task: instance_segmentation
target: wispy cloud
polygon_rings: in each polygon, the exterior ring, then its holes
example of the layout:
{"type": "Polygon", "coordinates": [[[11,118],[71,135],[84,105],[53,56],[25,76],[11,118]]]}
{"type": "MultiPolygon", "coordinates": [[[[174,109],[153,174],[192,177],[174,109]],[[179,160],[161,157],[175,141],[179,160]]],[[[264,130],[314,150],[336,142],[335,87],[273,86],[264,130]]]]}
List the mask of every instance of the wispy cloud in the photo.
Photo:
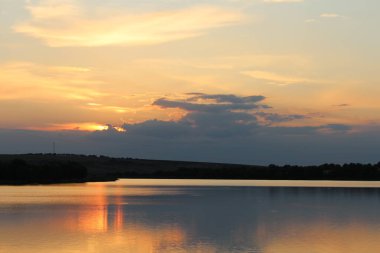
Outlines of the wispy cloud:
{"type": "Polygon", "coordinates": [[[270,3],[297,3],[304,2],[304,0],[263,0],[263,2],[270,3]]]}
{"type": "Polygon", "coordinates": [[[309,83],[314,81],[306,78],[305,78],[294,76],[285,75],[279,74],[273,72],[261,71],[243,71],[242,74],[249,76],[256,79],[268,81],[268,82],[279,85],[287,85],[296,84],[309,83]]]}
{"type": "Polygon", "coordinates": [[[31,16],[30,20],[16,25],[13,28],[15,32],[22,33],[40,39],[48,45],[54,47],[74,47],[72,46],[84,47],[114,45],[145,45],[156,44],[199,36],[211,29],[236,24],[243,20],[243,14],[237,11],[228,10],[215,6],[205,5],[173,10],[135,14],[124,10],[98,10],[93,13],[78,5],[77,1],[63,0],[51,1],[53,0],[41,0],[34,4],[30,3],[27,8],[31,16]]]}
{"type": "Polygon", "coordinates": [[[91,69],[81,67],[69,66],[55,66],[41,65],[28,62],[13,62],[0,65],[0,83],[7,84],[0,86],[0,100],[9,99],[23,99],[54,100],[61,99],[86,100],[107,95],[106,93],[96,89],[94,87],[103,83],[94,79],[91,73],[91,69]]]}
{"type": "MultiPolygon", "coordinates": [[[[134,115],[140,110],[149,110],[141,105],[146,103],[137,103],[138,98],[125,98],[123,92],[113,90],[109,88],[108,82],[96,77],[93,69],[76,66],[55,66],[25,62],[13,62],[9,63],[0,64],[0,115],[8,120],[0,121],[0,128],[9,126],[14,128],[27,127],[31,127],[38,128],[47,124],[54,130],[58,125],[51,125],[52,123],[73,122],[79,122],[83,121],[88,122],[96,121],[117,122],[125,122],[119,117],[126,117],[131,121],[136,120],[134,115]]],[[[150,114],[142,113],[143,117],[150,114]]],[[[66,129],[72,129],[70,124],[66,129]]],[[[98,129],[94,127],[91,129],[98,129]]],[[[92,127],[83,126],[88,128],[92,127]]]]}
{"type": "Polygon", "coordinates": [[[345,103],[341,104],[338,104],[333,106],[340,107],[348,107],[352,105],[345,103]]]}
{"type": "Polygon", "coordinates": [[[316,19],[306,19],[305,22],[308,23],[314,23],[319,21],[316,19]]]}
{"type": "Polygon", "coordinates": [[[347,19],[347,17],[343,15],[336,13],[331,12],[327,12],[325,13],[321,13],[318,18],[314,18],[306,19],[305,22],[308,23],[315,23],[320,21],[324,19],[347,19]]]}
{"type": "Polygon", "coordinates": [[[335,13],[324,13],[320,14],[320,17],[323,18],[328,18],[332,19],[337,18],[345,18],[345,16],[335,13]]]}

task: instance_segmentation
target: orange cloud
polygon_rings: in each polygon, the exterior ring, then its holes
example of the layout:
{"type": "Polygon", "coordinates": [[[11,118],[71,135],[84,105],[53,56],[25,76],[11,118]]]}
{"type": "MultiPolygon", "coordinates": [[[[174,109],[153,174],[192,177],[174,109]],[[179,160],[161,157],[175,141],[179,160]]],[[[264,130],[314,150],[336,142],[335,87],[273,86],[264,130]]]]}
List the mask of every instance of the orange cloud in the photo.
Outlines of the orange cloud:
{"type": "Polygon", "coordinates": [[[52,100],[63,99],[85,100],[108,95],[95,87],[99,85],[103,82],[92,79],[91,70],[86,68],[67,66],[56,66],[40,65],[27,62],[13,62],[13,63],[0,64],[0,81],[3,85],[0,86],[0,100],[9,99],[19,99],[26,98],[31,99],[35,98],[52,100]]]}
{"type": "Polygon", "coordinates": [[[14,31],[21,33],[40,39],[48,45],[54,47],[70,47],[75,46],[84,47],[114,45],[143,45],[156,44],[199,36],[211,29],[229,25],[236,24],[242,21],[243,17],[240,12],[228,10],[213,6],[200,6],[189,8],[176,10],[152,12],[140,14],[132,14],[125,10],[117,12],[103,11],[98,10],[97,13],[102,13],[101,16],[91,15],[87,15],[84,10],[76,2],[67,0],[63,1],[42,0],[34,4],[28,4],[27,7],[31,16],[31,20],[18,24],[14,27],[14,31]]]}

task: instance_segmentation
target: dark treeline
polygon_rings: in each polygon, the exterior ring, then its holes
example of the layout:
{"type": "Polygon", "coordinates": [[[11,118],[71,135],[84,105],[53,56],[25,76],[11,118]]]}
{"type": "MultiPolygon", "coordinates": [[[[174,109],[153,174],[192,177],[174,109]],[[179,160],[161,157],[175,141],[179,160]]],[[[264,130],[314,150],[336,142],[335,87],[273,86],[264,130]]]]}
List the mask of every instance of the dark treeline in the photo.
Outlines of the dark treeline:
{"type": "Polygon", "coordinates": [[[237,166],[229,168],[228,165],[222,166],[218,168],[181,168],[171,171],[164,171],[158,170],[151,173],[128,172],[117,175],[120,178],[149,178],[206,179],[246,179],[269,180],[325,180],[370,181],[376,181],[380,180],[380,163],[374,165],[370,164],[364,164],[352,163],[343,165],[331,164],[325,164],[318,166],[293,166],[289,165],[281,166],[272,165],[265,167],[261,167],[237,166]]]}
{"type": "Polygon", "coordinates": [[[175,161],[149,160],[126,158],[115,158],[91,155],[51,154],[26,154],[24,155],[0,155],[0,184],[29,184],[60,183],[97,181],[113,181],[119,178],[154,178],[181,179],[246,179],[269,180],[336,180],[359,181],[380,181],[380,163],[374,164],[363,164],[353,163],[341,165],[333,164],[325,164],[317,166],[294,166],[290,165],[280,166],[273,165],[263,166],[211,163],[175,161]]]}
{"type": "Polygon", "coordinates": [[[36,165],[34,164],[30,164],[22,159],[13,159],[13,160],[5,162],[0,161],[0,183],[7,184],[39,184],[56,183],[79,182],[85,182],[87,175],[87,171],[86,167],[76,162],[69,161],[65,162],[59,161],[50,161],[36,165]]]}

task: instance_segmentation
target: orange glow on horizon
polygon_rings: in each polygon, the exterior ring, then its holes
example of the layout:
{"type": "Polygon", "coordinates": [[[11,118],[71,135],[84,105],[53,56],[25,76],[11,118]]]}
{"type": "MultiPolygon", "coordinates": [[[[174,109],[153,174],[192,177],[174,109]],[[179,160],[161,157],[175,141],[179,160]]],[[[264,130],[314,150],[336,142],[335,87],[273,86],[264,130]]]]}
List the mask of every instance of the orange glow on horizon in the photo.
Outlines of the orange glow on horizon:
{"type": "MultiPolygon", "coordinates": [[[[35,127],[25,128],[30,130],[49,131],[91,131],[89,132],[96,131],[103,131],[108,130],[110,126],[102,124],[96,123],[67,123],[63,124],[53,124],[49,126],[45,127],[35,127]]],[[[125,129],[124,129],[120,127],[113,127],[113,129],[119,132],[125,132],[125,129]]]]}

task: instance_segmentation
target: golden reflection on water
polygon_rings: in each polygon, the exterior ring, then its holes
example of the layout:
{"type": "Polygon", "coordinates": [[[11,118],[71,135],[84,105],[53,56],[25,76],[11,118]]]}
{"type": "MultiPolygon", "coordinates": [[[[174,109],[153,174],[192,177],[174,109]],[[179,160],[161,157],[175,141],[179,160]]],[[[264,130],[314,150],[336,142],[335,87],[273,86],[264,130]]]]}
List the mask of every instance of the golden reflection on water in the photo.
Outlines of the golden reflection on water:
{"type": "Polygon", "coordinates": [[[185,235],[181,229],[174,226],[154,228],[137,224],[127,224],[125,229],[117,233],[102,233],[92,236],[87,237],[82,243],[71,248],[72,250],[76,250],[82,252],[133,252],[137,253],[156,252],[160,249],[166,250],[162,252],[168,252],[171,250],[181,248],[186,239],[185,235]]]}
{"type": "Polygon", "coordinates": [[[66,216],[63,220],[63,227],[74,231],[89,232],[108,232],[108,204],[106,196],[106,186],[99,184],[93,186],[94,194],[90,196],[87,196],[87,201],[91,200],[91,206],[89,207],[85,205],[79,205],[76,212],[77,216],[71,215],[66,216]]]}
{"type": "MultiPolygon", "coordinates": [[[[283,219],[272,221],[273,214],[267,208],[277,201],[281,202],[284,195],[270,195],[270,190],[264,192],[264,198],[259,201],[267,201],[269,205],[262,209],[253,204],[252,220],[245,220],[235,216],[221,217],[220,223],[232,219],[237,222],[231,230],[221,231],[229,235],[228,241],[216,237],[211,240],[205,239],[200,217],[194,215],[192,222],[155,222],[135,217],[136,213],[129,214],[129,205],[137,205],[130,197],[139,199],[143,197],[169,195],[182,192],[176,188],[154,187],[145,185],[141,187],[124,187],[119,182],[115,184],[94,184],[71,186],[0,187],[0,253],[110,253],[153,253],[157,252],[170,253],[192,252],[196,253],[237,252],[286,253],[373,253],[380,252],[380,227],[363,218],[356,220],[351,217],[340,224],[333,217],[317,216],[306,222],[295,215],[289,220],[283,219]],[[1,216],[12,212],[13,221],[7,222],[1,221],[1,216]],[[230,244],[241,244],[245,249],[230,250],[230,244]],[[38,216],[39,212],[44,210],[45,207],[47,216],[38,216]]],[[[221,198],[212,204],[228,207],[232,199],[221,198]]],[[[197,204],[208,206],[209,199],[205,199],[197,204]]],[[[289,195],[291,200],[296,201],[297,195],[289,195]]],[[[195,207],[186,202],[186,208],[191,209],[195,207]]],[[[210,228],[215,233],[219,233],[218,228],[210,228]]],[[[205,210],[211,220],[213,215],[205,210]]],[[[149,211],[150,216],[155,216],[155,212],[149,211]]],[[[171,207],[163,205],[167,212],[171,207]]],[[[142,208],[136,210],[149,210],[149,204],[146,209],[142,208]]],[[[256,195],[249,191],[251,197],[256,195]]],[[[219,194],[231,192],[227,190],[219,194]]]]}
{"type": "MultiPolygon", "coordinates": [[[[125,188],[117,187],[111,189],[113,199],[112,204],[114,212],[110,213],[107,195],[111,190],[104,184],[93,184],[90,196],[86,195],[82,201],[86,203],[91,203],[90,207],[84,204],[76,205],[74,211],[60,212],[58,216],[49,217],[45,222],[38,221],[37,225],[33,220],[22,223],[22,227],[0,227],[0,252],[12,253],[37,252],[41,253],[62,252],[84,252],[88,253],[103,252],[128,252],[141,253],[156,252],[161,249],[167,252],[180,252],[187,239],[185,231],[179,225],[151,226],[125,220],[125,203],[123,197],[126,193],[125,188]],[[44,232],[44,237],[37,236],[39,231],[44,232]],[[66,242],[67,244],[56,247],[62,242],[66,242]],[[16,243],[22,238],[23,243],[16,243]]],[[[15,188],[11,187],[3,188],[1,195],[5,195],[5,192],[11,193],[9,198],[2,202],[10,206],[23,204],[31,205],[33,202],[37,204],[47,204],[56,192],[63,198],[64,193],[71,193],[69,186],[58,186],[59,190],[54,187],[35,187],[15,188]],[[32,194],[29,190],[34,190],[32,194]]],[[[153,193],[153,189],[138,189],[134,191],[128,188],[128,194],[145,196],[153,193]]],[[[200,247],[195,252],[211,252],[200,247]]],[[[80,200],[72,200],[68,203],[75,203],[80,200]]],[[[161,191],[157,189],[156,194],[161,191]]]]}
{"type": "MultiPolygon", "coordinates": [[[[181,252],[181,249],[186,241],[186,237],[182,229],[178,227],[170,227],[153,228],[137,224],[128,224],[124,230],[117,233],[110,232],[106,233],[85,234],[81,233],[70,234],[63,231],[45,230],[46,233],[43,239],[36,235],[35,228],[24,228],[23,232],[17,234],[22,242],[18,242],[11,237],[15,235],[14,231],[1,231],[0,234],[2,242],[0,242],[0,252],[12,253],[16,253],[36,252],[40,253],[63,252],[81,252],[86,253],[109,252],[132,252],[136,253],[159,252],[181,252]],[[2,243],[6,240],[9,243],[2,243]]],[[[198,252],[210,252],[202,250],[198,252]]]]}

